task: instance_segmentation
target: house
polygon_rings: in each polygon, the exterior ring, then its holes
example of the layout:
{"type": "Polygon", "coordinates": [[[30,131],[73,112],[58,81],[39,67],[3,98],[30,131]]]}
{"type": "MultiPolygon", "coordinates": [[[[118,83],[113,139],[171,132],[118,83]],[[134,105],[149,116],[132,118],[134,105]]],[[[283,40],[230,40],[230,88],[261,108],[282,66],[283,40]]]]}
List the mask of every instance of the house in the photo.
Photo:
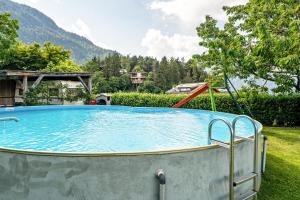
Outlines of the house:
{"type": "Polygon", "coordinates": [[[167,91],[166,93],[172,94],[189,93],[190,93],[197,88],[203,85],[207,84],[207,82],[202,82],[198,83],[187,83],[178,85],[167,91]]]}
{"type": "MultiPolygon", "coordinates": [[[[207,84],[207,82],[201,82],[197,83],[187,83],[178,85],[167,91],[166,92],[166,93],[171,94],[187,94],[191,93],[198,88],[207,84]]],[[[224,88],[214,88],[214,91],[224,93],[225,93],[228,91],[224,88]]],[[[204,92],[207,93],[208,91],[208,90],[204,92]]]]}
{"type": "Polygon", "coordinates": [[[142,84],[146,79],[146,74],[148,73],[142,72],[132,72],[131,75],[131,82],[134,84],[142,84]]]}
{"type": "MultiPolygon", "coordinates": [[[[4,70],[0,70],[0,106],[7,106],[22,105],[27,91],[31,88],[35,88],[43,81],[51,81],[58,82],[62,84],[67,85],[69,92],[75,89],[75,88],[82,87],[90,93],[92,88],[91,74],[87,73],[69,72],[42,72],[38,71],[4,70]]],[[[51,104],[62,104],[59,99],[53,99],[53,103],[52,101],[51,104]]],[[[57,93],[57,88],[50,88],[52,93],[57,93]]]]}

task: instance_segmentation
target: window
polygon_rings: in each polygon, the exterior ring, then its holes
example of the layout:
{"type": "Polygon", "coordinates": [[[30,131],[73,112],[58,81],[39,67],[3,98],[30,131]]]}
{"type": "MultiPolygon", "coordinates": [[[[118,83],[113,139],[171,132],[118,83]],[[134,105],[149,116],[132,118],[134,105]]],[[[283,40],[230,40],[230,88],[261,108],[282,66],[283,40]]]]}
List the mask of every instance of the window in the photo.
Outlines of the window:
{"type": "Polygon", "coordinates": [[[18,95],[23,95],[23,89],[18,89],[18,95]]]}
{"type": "Polygon", "coordinates": [[[78,88],[68,88],[67,91],[67,95],[73,97],[75,97],[79,95],[79,91],[78,88]]]}
{"type": "Polygon", "coordinates": [[[186,87],[181,87],[183,88],[179,88],[179,91],[183,92],[187,92],[191,91],[191,89],[186,87]]]}

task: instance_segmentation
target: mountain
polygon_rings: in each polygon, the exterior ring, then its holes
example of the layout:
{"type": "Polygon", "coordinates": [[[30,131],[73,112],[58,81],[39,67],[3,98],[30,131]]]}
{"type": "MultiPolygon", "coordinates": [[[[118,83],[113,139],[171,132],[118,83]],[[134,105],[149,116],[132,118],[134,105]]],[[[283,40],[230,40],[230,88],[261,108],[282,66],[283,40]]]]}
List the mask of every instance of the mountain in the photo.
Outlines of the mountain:
{"type": "Polygon", "coordinates": [[[57,45],[63,46],[67,49],[71,50],[73,55],[74,60],[79,63],[83,63],[95,56],[104,57],[112,53],[117,53],[114,51],[105,49],[94,45],[91,41],[84,37],[78,35],[74,33],[68,32],[57,26],[55,22],[50,18],[38,10],[28,6],[10,1],[11,0],[0,0],[0,13],[7,12],[11,13],[12,17],[18,20],[20,28],[18,34],[19,32],[19,39],[24,42],[28,44],[35,42],[42,44],[49,41],[57,45]]]}

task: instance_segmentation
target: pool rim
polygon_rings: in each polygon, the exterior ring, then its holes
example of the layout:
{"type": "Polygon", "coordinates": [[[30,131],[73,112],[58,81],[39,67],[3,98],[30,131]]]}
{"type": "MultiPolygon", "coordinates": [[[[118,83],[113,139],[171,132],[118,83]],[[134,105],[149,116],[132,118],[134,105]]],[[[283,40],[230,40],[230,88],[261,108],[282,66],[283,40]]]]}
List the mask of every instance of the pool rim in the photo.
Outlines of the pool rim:
{"type": "MultiPolygon", "coordinates": [[[[131,156],[154,155],[159,155],[179,153],[190,152],[212,149],[223,148],[217,144],[211,144],[207,145],[191,147],[175,149],[157,150],[142,151],[128,152],[61,152],[41,151],[27,150],[8,148],[0,146],[0,152],[11,153],[30,155],[45,156],[50,156],[73,157],[98,157],[121,156],[131,156]]],[[[12,110],[16,108],[25,108],[25,110],[32,108],[49,107],[96,107],[117,107],[140,108],[153,108],[181,110],[193,110],[200,111],[218,113],[239,116],[235,114],[223,112],[198,109],[177,108],[159,107],[138,107],[118,105],[108,105],[110,106],[104,105],[47,105],[43,106],[31,106],[9,107],[4,107],[0,108],[0,111],[5,109],[12,110]]],[[[259,136],[264,126],[257,120],[253,119],[255,123],[260,125],[257,130],[259,136]]],[[[234,143],[240,143],[245,141],[245,139],[235,139],[234,143]]],[[[249,138],[254,137],[250,136],[249,138]]]]}

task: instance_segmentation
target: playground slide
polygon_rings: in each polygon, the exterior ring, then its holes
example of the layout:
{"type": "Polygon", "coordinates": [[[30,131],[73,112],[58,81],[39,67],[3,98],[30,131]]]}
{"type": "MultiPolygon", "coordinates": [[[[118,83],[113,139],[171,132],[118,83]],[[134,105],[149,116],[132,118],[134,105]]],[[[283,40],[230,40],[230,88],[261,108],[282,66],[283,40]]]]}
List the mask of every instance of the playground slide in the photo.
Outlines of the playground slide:
{"type": "Polygon", "coordinates": [[[209,83],[207,83],[205,84],[201,86],[200,86],[193,91],[189,96],[179,102],[173,106],[171,107],[174,108],[178,108],[185,104],[186,103],[200,94],[208,90],[209,88],[209,83]]]}

